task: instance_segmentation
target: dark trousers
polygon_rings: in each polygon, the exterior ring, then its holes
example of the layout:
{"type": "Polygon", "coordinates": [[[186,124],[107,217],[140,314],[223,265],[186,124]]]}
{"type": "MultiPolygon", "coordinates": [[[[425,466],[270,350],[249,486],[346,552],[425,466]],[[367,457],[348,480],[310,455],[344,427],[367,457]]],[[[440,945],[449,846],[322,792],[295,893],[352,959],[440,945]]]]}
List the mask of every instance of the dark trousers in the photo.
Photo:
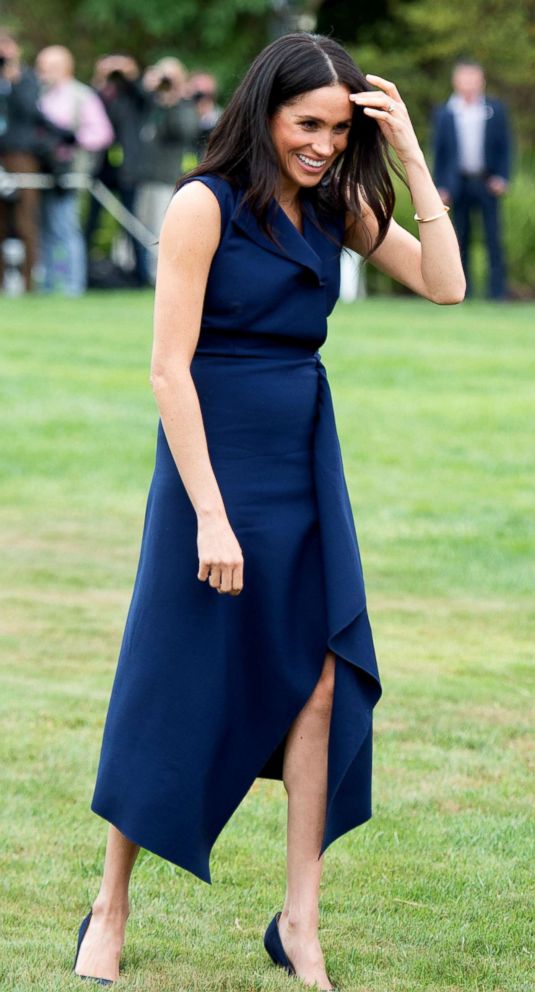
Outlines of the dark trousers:
{"type": "Polygon", "coordinates": [[[472,229],[472,218],[475,213],[481,213],[488,261],[487,297],[493,299],[502,299],[507,297],[506,269],[502,244],[502,224],[500,202],[500,197],[493,194],[487,189],[484,178],[479,176],[461,176],[458,196],[453,202],[453,222],[459,242],[460,252],[467,285],[466,296],[471,297],[473,293],[469,261],[470,244],[472,229]]]}
{"type": "MultiPolygon", "coordinates": [[[[12,203],[0,198],[0,288],[3,284],[4,270],[3,257],[1,247],[3,241],[11,234],[23,242],[25,249],[25,258],[23,266],[23,273],[26,291],[34,289],[32,271],[37,260],[39,247],[39,205],[40,191],[36,189],[20,189],[12,203]]],[[[38,159],[30,153],[19,151],[13,151],[0,154],[0,163],[8,172],[21,173],[36,173],[40,171],[40,165],[38,159]]]]}
{"type": "MultiPolygon", "coordinates": [[[[147,270],[147,250],[134,238],[130,238],[134,254],[135,264],[135,275],[137,283],[141,286],[150,285],[147,270]]],[[[101,205],[95,198],[91,196],[84,231],[88,253],[93,236],[98,226],[101,210],[101,205]]],[[[136,198],[138,186],[119,186],[110,191],[118,196],[125,208],[135,215],[136,198]]]]}

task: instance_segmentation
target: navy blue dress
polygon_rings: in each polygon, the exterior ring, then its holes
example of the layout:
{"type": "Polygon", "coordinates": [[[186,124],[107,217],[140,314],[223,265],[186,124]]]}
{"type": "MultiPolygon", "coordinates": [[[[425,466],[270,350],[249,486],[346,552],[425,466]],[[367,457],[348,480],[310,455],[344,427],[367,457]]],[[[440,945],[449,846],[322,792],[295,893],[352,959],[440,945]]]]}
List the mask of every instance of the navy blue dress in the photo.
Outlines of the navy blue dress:
{"type": "MultiPolygon", "coordinates": [[[[209,272],[200,335],[190,368],[199,397],[210,458],[227,514],[244,556],[244,587],[238,596],[223,595],[198,578],[197,518],[170,451],[162,424],[158,421],[154,470],[148,494],[138,566],[108,709],[91,809],[135,842],[211,884],[210,853],[216,839],[258,776],[282,780],[282,761],[288,729],[315,688],[328,648],[336,654],[334,697],[328,747],[328,787],[325,829],[320,854],[339,836],[372,817],[372,711],[382,692],[367,609],[363,574],[326,371],[318,350],[327,337],[327,319],[338,297],[340,248],[315,226],[315,207],[308,191],[302,190],[303,236],[273,199],[270,212],[280,244],[273,244],[241,199],[242,191],[212,173],[201,178],[217,197],[221,210],[221,239],[209,272]]],[[[330,219],[331,234],[343,234],[343,215],[330,219]]]]}

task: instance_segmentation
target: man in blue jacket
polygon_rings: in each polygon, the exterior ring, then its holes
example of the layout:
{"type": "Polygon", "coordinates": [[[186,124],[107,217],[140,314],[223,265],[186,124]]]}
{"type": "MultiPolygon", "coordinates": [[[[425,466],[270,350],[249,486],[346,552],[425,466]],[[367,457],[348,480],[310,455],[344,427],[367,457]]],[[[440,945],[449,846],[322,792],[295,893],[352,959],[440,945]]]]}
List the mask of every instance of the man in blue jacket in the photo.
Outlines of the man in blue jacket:
{"type": "Polygon", "coordinates": [[[489,265],[487,296],[492,299],[508,299],[508,293],[502,237],[502,221],[500,199],[507,190],[511,173],[512,140],[508,113],[503,101],[486,97],[484,71],[480,64],[467,58],[455,63],[452,74],[453,92],[448,100],[433,108],[432,133],[434,164],[434,180],[444,203],[452,205],[453,210],[452,219],[456,230],[467,284],[466,296],[472,295],[468,256],[473,212],[481,212],[489,265]]]}

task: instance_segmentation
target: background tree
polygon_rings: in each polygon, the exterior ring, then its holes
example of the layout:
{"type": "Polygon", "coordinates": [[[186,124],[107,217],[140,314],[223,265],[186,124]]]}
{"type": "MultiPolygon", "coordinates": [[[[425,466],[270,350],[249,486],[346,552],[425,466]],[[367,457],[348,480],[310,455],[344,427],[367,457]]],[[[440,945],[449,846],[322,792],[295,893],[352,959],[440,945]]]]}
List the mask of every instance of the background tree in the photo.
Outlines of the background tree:
{"type": "Polygon", "coordinates": [[[323,33],[332,33],[349,47],[355,60],[364,72],[373,72],[394,80],[411,109],[411,115],[420,132],[427,136],[431,106],[447,97],[451,91],[451,67],[458,56],[472,56],[485,67],[489,95],[503,98],[511,109],[520,153],[534,149],[535,120],[531,110],[532,96],[535,84],[535,1],[529,0],[449,0],[448,4],[436,4],[434,0],[381,0],[370,10],[357,10],[351,0],[324,0],[317,9],[317,30],[323,33]]]}

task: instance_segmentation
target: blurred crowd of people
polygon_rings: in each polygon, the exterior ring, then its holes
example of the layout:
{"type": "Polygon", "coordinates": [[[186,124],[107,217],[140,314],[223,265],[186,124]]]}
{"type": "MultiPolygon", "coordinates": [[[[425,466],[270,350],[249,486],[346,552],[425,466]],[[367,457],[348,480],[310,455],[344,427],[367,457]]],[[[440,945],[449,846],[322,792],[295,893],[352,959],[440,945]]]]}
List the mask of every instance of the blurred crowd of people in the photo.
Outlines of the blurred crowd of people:
{"type": "MultiPolygon", "coordinates": [[[[13,247],[18,248],[17,273],[22,290],[50,293],[59,287],[66,295],[79,296],[89,286],[154,286],[157,255],[135,237],[135,230],[122,238],[128,265],[116,266],[108,259],[99,263],[91,254],[102,219],[102,203],[94,196],[85,197],[82,223],[80,181],[87,177],[98,180],[142,226],[147,244],[157,243],[161,224],[178,178],[201,158],[209,135],[220,115],[216,78],[209,72],[189,73],[179,59],[167,56],[144,70],[130,54],[111,53],[97,59],[90,86],[76,79],[73,54],[65,46],[51,45],[39,51],[32,68],[23,62],[16,38],[0,28],[0,291],[6,288],[6,266],[14,261],[13,247]],[[51,181],[51,188],[32,188],[28,181],[35,172],[51,181]],[[6,184],[6,173],[23,174],[24,182],[6,184]],[[78,188],[68,181],[76,175],[78,188]]],[[[513,141],[508,109],[502,100],[487,96],[484,68],[474,60],[462,57],[453,65],[450,97],[433,109],[431,133],[434,178],[443,201],[451,206],[467,282],[467,296],[473,295],[469,255],[475,214],[481,217],[488,262],[486,295],[494,300],[510,298],[503,242],[501,200],[508,190],[512,164],[513,141]]],[[[348,299],[360,292],[352,285],[348,299]]]]}
{"type": "MultiPolygon", "coordinates": [[[[156,238],[178,177],[200,159],[207,138],[223,109],[217,104],[217,81],[210,72],[189,73],[179,59],[169,56],[144,69],[127,53],[111,53],[97,59],[90,86],[76,79],[74,57],[67,47],[50,44],[39,52],[32,67],[23,62],[18,41],[9,33],[0,29],[0,173],[43,174],[54,179],[50,188],[0,186],[0,287],[4,286],[5,246],[14,238],[25,248],[21,263],[25,290],[49,293],[60,287],[66,295],[79,296],[88,288],[91,246],[101,219],[101,204],[91,196],[82,224],[79,189],[69,186],[69,175],[97,177],[156,238]]],[[[132,283],[141,287],[155,284],[155,255],[132,237],[132,283]]]]}

